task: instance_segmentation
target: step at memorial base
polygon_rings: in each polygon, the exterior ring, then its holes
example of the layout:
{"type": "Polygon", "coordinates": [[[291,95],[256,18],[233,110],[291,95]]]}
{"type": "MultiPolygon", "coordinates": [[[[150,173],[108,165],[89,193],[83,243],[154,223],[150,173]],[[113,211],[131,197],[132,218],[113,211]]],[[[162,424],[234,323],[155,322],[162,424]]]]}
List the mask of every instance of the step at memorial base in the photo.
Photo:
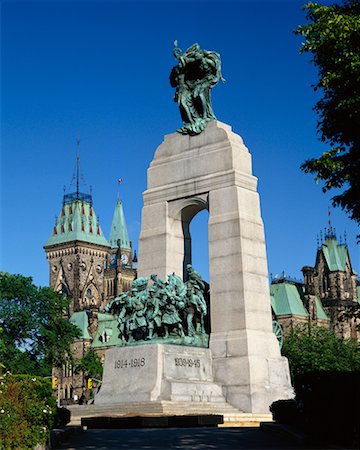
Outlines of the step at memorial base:
{"type": "Polygon", "coordinates": [[[81,405],[72,405],[67,407],[71,412],[71,425],[80,425],[81,418],[92,417],[96,417],[147,416],[163,416],[209,414],[220,414],[224,416],[224,425],[245,425],[256,426],[261,422],[267,422],[271,421],[271,414],[258,414],[244,413],[229,404],[225,402],[192,402],[154,401],[152,402],[99,404],[81,405]]]}

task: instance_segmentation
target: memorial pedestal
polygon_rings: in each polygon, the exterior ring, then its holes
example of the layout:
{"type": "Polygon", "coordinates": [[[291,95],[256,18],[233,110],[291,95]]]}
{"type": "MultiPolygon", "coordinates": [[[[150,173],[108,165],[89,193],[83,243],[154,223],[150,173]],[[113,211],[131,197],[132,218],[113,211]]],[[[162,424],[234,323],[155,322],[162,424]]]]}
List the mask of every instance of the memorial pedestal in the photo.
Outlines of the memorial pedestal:
{"type": "Polygon", "coordinates": [[[224,402],[221,385],[213,382],[211,351],[208,349],[173,345],[147,344],[148,345],[125,347],[115,347],[106,351],[102,387],[95,397],[94,404],[133,403],[167,401],[178,402],[205,402],[209,403],[224,402]]]}

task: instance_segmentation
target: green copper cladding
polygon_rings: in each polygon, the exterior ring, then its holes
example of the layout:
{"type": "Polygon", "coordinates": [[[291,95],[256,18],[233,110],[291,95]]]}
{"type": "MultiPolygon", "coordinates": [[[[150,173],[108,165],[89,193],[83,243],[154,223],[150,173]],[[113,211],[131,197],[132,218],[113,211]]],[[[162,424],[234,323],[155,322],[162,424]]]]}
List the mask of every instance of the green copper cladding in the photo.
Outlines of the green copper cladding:
{"type": "Polygon", "coordinates": [[[270,285],[271,300],[271,304],[276,316],[289,315],[294,315],[299,316],[308,317],[308,313],[303,305],[301,298],[300,293],[296,286],[292,284],[284,282],[285,283],[278,283],[270,285]]]}
{"type": "Polygon", "coordinates": [[[315,297],[316,316],[318,320],[325,320],[329,321],[330,319],[325,312],[323,308],[321,300],[317,297],[315,297]]]}
{"type": "Polygon", "coordinates": [[[330,271],[345,271],[346,267],[347,253],[348,251],[346,246],[340,245],[335,237],[330,238],[326,239],[321,248],[325,257],[328,267],[330,271]]]}
{"type": "Polygon", "coordinates": [[[89,324],[88,315],[86,311],[79,311],[73,313],[69,320],[71,323],[75,325],[81,330],[81,334],[80,338],[83,339],[91,339],[91,337],[88,331],[89,324]]]}
{"type": "Polygon", "coordinates": [[[63,207],[56,221],[52,234],[45,243],[45,247],[73,241],[81,241],[99,245],[109,247],[109,243],[104,236],[92,205],[90,196],[83,195],[83,197],[66,195],[64,199],[63,207]]]}
{"type": "Polygon", "coordinates": [[[225,81],[222,76],[221,71],[221,59],[218,53],[201,49],[198,43],[194,44],[184,52],[177,46],[177,41],[175,41],[173,53],[174,57],[178,60],[178,64],[173,67],[170,76],[170,83],[172,87],[176,88],[174,100],[178,104],[183,123],[183,127],[177,130],[181,134],[196,135],[202,132],[205,128],[208,122],[216,119],[212,108],[210,90],[217,84],[219,80],[225,81]]]}
{"type": "Polygon", "coordinates": [[[119,244],[121,248],[131,249],[124,213],[122,203],[119,198],[116,203],[111,227],[109,242],[112,248],[118,248],[119,244]]]}

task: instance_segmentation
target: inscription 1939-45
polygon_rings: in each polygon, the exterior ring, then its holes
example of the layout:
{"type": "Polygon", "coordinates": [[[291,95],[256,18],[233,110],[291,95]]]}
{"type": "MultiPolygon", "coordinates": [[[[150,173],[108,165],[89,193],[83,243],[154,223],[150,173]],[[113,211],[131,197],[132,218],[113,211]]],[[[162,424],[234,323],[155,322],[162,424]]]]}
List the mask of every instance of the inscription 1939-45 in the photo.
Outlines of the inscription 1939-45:
{"type": "Polygon", "coordinates": [[[184,358],[175,358],[175,366],[190,367],[200,368],[200,359],[184,358]]]}

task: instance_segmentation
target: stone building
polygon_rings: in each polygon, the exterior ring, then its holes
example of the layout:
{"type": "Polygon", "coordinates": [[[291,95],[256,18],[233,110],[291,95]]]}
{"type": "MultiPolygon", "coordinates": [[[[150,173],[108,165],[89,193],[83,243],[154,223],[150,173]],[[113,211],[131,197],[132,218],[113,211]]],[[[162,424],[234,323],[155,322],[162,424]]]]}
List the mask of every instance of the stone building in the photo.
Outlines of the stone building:
{"type": "Polygon", "coordinates": [[[273,318],[279,322],[285,333],[290,329],[298,325],[311,323],[330,328],[340,337],[360,339],[359,327],[360,323],[359,316],[353,313],[360,308],[360,288],[356,273],[352,267],[347,245],[338,242],[334,229],[330,226],[326,229],[323,242],[318,247],[314,267],[304,266],[302,270],[304,277],[303,282],[283,277],[273,280],[270,289],[273,318]]]}
{"type": "MultiPolygon", "coordinates": [[[[66,317],[81,329],[81,336],[73,345],[73,356],[79,360],[91,347],[99,326],[98,315],[111,300],[123,291],[129,290],[130,286],[136,275],[136,271],[132,265],[136,260],[136,252],[133,259],[132,244],[129,238],[122,203],[119,198],[116,202],[109,239],[105,238],[93,206],[92,196],[81,192],[77,188],[76,192],[64,195],[62,207],[53,230],[44,247],[49,264],[50,276],[49,284],[54,290],[62,292],[73,299],[66,317]]],[[[63,403],[71,403],[80,399],[86,390],[86,380],[83,373],[75,373],[70,363],[65,365],[60,369],[54,369],[54,375],[58,380],[58,399],[63,403]]],[[[98,351],[95,347],[102,358],[105,351],[100,347],[98,351]]]]}

